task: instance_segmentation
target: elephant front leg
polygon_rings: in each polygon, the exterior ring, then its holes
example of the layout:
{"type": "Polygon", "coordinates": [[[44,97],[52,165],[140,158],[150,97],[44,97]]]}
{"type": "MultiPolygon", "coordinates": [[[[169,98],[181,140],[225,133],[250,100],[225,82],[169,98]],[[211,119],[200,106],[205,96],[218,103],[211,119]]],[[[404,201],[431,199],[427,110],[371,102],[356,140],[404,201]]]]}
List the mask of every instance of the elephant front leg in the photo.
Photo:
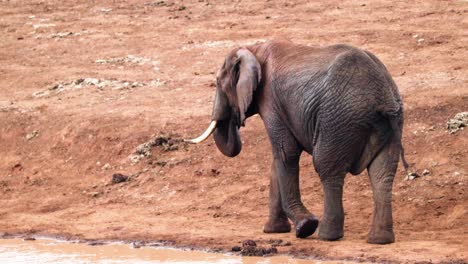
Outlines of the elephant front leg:
{"type": "Polygon", "coordinates": [[[283,159],[279,159],[275,158],[274,163],[275,169],[278,179],[278,183],[280,191],[282,207],[288,218],[291,219],[294,224],[296,235],[299,238],[304,238],[314,234],[319,222],[317,218],[305,208],[301,200],[299,185],[299,155],[298,157],[283,159]]]}
{"type": "Polygon", "coordinates": [[[273,162],[272,166],[270,178],[269,204],[269,218],[263,229],[264,233],[283,233],[290,232],[291,228],[288,218],[282,206],[281,196],[279,186],[278,179],[274,163],[273,162]]]}

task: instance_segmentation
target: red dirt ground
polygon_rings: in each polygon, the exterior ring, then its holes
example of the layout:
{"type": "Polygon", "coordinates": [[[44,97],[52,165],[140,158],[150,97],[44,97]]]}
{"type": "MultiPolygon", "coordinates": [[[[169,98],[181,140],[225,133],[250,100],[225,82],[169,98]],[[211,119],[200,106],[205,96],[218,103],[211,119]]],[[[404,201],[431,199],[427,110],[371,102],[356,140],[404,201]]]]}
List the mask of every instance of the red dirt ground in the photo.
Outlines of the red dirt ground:
{"type": "MultiPolygon", "coordinates": [[[[29,1],[0,0],[0,232],[58,235],[68,238],[138,240],[169,240],[176,245],[228,250],[245,239],[252,239],[263,245],[273,238],[288,241],[293,245],[278,248],[281,253],[329,259],[350,259],[380,262],[468,262],[467,130],[448,135],[446,128],[446,120],[461,111],[468,111],[468,76],[467,21],[468,3],[464,1],[319,1],[311,3],[307,1],[29,1]],[[238,157],[230,159],[221,155],[211,139],[202,145],[179,146],[179,150],[165,151],[158,147],[153,148],[153,155],[133,165],[129,158],[137,146],[162,133],[186,137],[196,136],[208,126],[214,92],[214,75],[228,51],[234,47],[272,38],[286,38],[298,43],[316,46],[345,43],[372,51],[386,64],[400,89],[405,104],[406,118],[403,138],[408,160],[419,173],[428,168],[430,175],[405,181],[405,171],[400,168],[394,184],[394,211],[396,243],[384,246],[365,244],[372,211],[371,189],[367,175],[348,176],[345,188],[345,237],[339,242],[322,242],[314,235],[307,239],[296,239],[293,233],[271,235],[262,233],[262,227],[267,217],[269,170],[271,159],[270,147],[260,117],[252,117],[241,131],[244,149],[238,157]],[[142,83],[146,85],[130,88],[85,86],[73,89],[52,89],[53,84],[81,78],[94,78],[142,83]],[[149,59],[139,63],[116,61],[97,63],[100,59],[120,58],[132,55],[149,59]],[[110,184],[113,172],[132,176],[129,182],[110,184]]],[[[305,205],[320,217],[323,209],[321,185],[307,155],[301,160],[301,188],[305,205]]]]}

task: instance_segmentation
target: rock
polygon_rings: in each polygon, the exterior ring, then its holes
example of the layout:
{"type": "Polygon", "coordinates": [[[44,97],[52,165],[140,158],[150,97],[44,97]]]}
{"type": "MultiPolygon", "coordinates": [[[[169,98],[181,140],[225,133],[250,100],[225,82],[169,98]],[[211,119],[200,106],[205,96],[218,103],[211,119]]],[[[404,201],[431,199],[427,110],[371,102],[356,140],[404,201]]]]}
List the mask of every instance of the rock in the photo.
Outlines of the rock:
{"type": "Polygon", "coordinates": [[[114,184],[116,184],[128,181],[129,179],[129,177],[125,175],[118,173],[116,173],[112,175],[112,179],[111,183],[114,184]]]}
{"type": "Polygon", "coordinates": [[[26,135],[26,139],[29,140],[30,140],[38,136],[39,135],[39,131],[35,130],[30,133],[26,135]]]}
{"type": "Polygon", "coordinates": [[[468,112],[460,112],[455,115],[454,118],[449,119],[447,122],[447,129],[449,130],[449,134],[453,134],[457,132],[467,126],[468,126],[468,112]]]}
{"type": "Polygon", "coordinates": [[[238,246],[233,246],[231,249],[232,252],[238,252],[242,250],[242,248],[238,246]]]}
{"type": "Polygon", "coordinates": [[[430,173],[431,172],[427,169],[424,169],[422,173],[423,176],[428,176],[430,173]]]}
{"type": "Polygon", "coordinates": [[[418,177],[420,177],[419,174],[418,174],[415,172],[409,172],[406,177],[406,180],[413,180],[418,177]]]}
{"type": "Polygon", "coordinates": [[[23,241],[34,241],[37,239],[33,237],[25,237],[24,239],[23,237],[23,241]]]}

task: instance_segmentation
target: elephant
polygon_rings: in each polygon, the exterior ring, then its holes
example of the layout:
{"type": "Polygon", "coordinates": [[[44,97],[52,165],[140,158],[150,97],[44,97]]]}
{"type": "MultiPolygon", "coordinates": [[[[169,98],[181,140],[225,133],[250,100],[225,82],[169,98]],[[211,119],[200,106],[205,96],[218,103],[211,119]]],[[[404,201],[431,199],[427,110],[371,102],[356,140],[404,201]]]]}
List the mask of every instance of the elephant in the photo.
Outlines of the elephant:
{"type": "Polygon", "coordinates": [[[344,179],[347,172],[356,175],[367,169],[372,187],[374,204],[372,224],[367,239],[367,243],[386,244],[394,242],[392,210],[392,184],[401,158],[405,169],[409,168],[402,147],[403,116],[403,103],[397,87],[383,63],[371,52],[343,44],[321,47],[311,47],[286,41],[271,40],[266,42],[235,48],[228,53],[216,77],[216,92],[210,126],[200,137],[185,141],[198,144],[213,134],[217,148],[226,156],[233,157],[240,153],[242,146],[239,133],[240,126],[245,126],[246,119],[256,114],[260,116],[266,129],[271,146],[273,159],[271,168],[269,196],[269,217],[263,228],[264,233],[282,233],[291,231],[290,220],[294,225],[296,238],[305,238],[313,234],[318,227],[318,236],[321,240],[334,241],[342,238],[344,234],[344,211],[342,201],[344,179]],[[324,197],[324,209],[320,224],[318,218],[305,207],[302,201],[299,186],[299,160],[303,150],[311,155],[314,168],[320,178],[324,197]]]}

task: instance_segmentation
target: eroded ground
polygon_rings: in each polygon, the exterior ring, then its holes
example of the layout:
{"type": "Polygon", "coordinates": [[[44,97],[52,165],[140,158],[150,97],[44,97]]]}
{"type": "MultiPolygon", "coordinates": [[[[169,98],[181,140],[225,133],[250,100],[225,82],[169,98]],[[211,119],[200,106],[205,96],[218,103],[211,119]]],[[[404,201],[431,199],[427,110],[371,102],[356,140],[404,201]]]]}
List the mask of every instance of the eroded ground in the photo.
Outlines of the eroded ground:
{"type": "MultiPolygon", "coordinates": [[[[266,246],[281,238],[284,242],[278,252],[332,259],[356,259],[380,262],[468,262],[467,130],[461,130],[454,134],[447,134],[446,121],[457,113],[468,110],[467,1],[329,1],[323,2],[289,1],[10,1],[0,0],[0,232],[43,234],[85,239],[166,240],[176,245],[228,250],[247,238],[266,246]],[[231,48],[273,38],[286,38],[298,43],[317,46],[339,43],[347,43],[372,51],[387,65],[402,93],[406,112],[404,140],[408,160],[419,173],[427,168],[429,175],[405,181],[406,173],[400,168],[394,184],[394,213],[397,242],[386,246],[368,245],[365,241],[372,212],[371,188],[366,174],[347,178],[345,190],[345,238],[337,242],[320,242],[315,235],[305,240],[296,239],[292,233],[268,235],[261,232],[267,213],[270,148],[260,117],[252,117],[241,131],[244,149],[238,157],[230,160],[219,153],[211,140],[202,145],[166,144],[150,144],[149,155],[135,158],[136,147],[158,136],[178,138],[195,136],[205,129],[209,122],[214,91],[214,74],[231,48]],[[118,185],[110,183],[115,172],[131,177],[118,185]]],[[[322,190],[309,158],[306,154],[301,161],[301,188],[305,205],[317,215],[322,215],[322,190]]]]}

